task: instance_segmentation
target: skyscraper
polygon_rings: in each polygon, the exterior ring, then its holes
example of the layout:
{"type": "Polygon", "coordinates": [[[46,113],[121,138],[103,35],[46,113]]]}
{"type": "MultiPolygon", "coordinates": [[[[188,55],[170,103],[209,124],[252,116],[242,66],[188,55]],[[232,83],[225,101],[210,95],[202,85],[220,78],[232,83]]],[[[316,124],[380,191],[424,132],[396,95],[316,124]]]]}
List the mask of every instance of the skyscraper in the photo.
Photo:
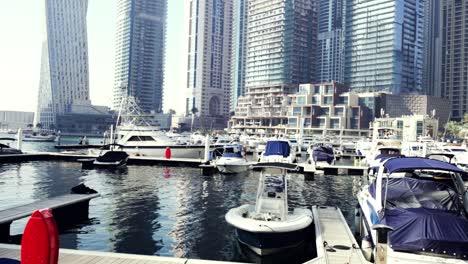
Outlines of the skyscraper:
{"type": "Polygon", "coordinates": [[[439,97],[441,96],[442,58],[442,16],[441,1],[425,0],[424,5],[424,38],[423,81],[423,85],[424,93],[430,95],[439,97]]]}
{"type": "Polygon", "coordinates": [[[317,69],[318,73],[317,76],[318,82],[329,82],[333,81],[343,83],[344,81],[344,31],[342,26],[343,22],[343,6],[344,0],[319,0],[318,7],[318,40],[317,69]]]}
{"type": "Polygon", "coordinates": [[[348,0],[346,4],[345,68],[345,81],[352,89],[365,90],[384,90],[396,93],[403,93],[422,92],[423,54],[423,0],[369,0],[365,1],[357,0],[348,0]]]}
{"type": "Polygon", "coordinates": [[[116,44],[113,109],[118,109],[123,96],[133,96],[136,100],[140,108],[145,112],[158,111],[162,110],[164,59],[166,32],[167,0],[118,0],[116,44]]]}
{"type": "Polygon", "coordinates": [[[442,89],[441,94],[450,100],[452,109],[451,118],[461,120],[464,114],[468,112],[468,48],[468,1],[454,0],[443,0],[443,36],[442,77],[442,89]]]}
{"type": "Polygon", "coordinates": [[[73,104],[90,104],[89,97],[88,52],[86,16],[88,4],[88,0],[45,0],[46,22],[45,20],[46,31],[46,38],[43,43],[42,50],[40,83],[39,88],[37,112],[35,116],[35,124],[41,124],[41,127],[55,129],[57,114],[68,112],[73,104]]]}
{"type": "Polygon", "coordinates": [[[297,85],[301,83],[309,83],[313,78],[315,62],[314,53],[316,46],[316,11],[315,0],[273,0],[269,1],[259,0],[249,0],[248,5],[246,84],[247,89],[276,85],[297,85]]]}
{"type": "Polygon", "coordinates": [[[214,122],[208,125],[212,127],[225,127],[227,123],[227,118],[229,114],[231,82],[231,69],[232,65],[231,58],[232,52],[231,48],[232,42],[232,14],[233,10],[232,1],[224,0],[187,0],[189,30],[188,43],[188,54],[187,81],[188,95],[186,99],[186,113],[196,112],[199,121],[201,126],[207,127],[206,121],[214,122]]]}
{"type": "Polygon", "coordinates": [[[232,111],[236,107],[238,98],[239,96],[244,95],[245,91],[245,77],[246,55],[247,21],[247,0],[233,0],[233,36],[232,53],[233,51],[232,60],[233,65],[232,70],[232,86],[231,95],[230,108],[232,111]]]}

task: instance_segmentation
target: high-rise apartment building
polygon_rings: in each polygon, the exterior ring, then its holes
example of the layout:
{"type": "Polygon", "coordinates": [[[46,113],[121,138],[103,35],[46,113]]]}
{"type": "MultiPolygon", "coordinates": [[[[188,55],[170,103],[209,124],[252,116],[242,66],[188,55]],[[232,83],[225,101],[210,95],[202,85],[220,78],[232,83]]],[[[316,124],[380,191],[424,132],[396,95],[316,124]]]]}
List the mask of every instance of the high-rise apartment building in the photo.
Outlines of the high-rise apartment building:
{"type": "Polygon", "coordinates": [[[345,24],[346,29],[345,42],[345,83],[355,90],[383,90],[392,92],[396,94],[405,93],[422,92],[423,60],[423,52],[424,6],[422,0],[348,0],[345,7],[345,24]]]}
{"type": "Polygon", "coordinates": [[[162,107],[164,72],[164,57],[166,32],[167,0],[117,0],[117,22],[116,45],[113,104],[114,109],[118,109],[123,97],[130,96],[135,98],[140,108],[145,112],[160,111],[162,107]]]}
{"type": "Polygon", "coordinates": [[[247,43],[246,80],[246,89],[255,89],[256,87],[294,85],[311,82],[315,68],[316,30],[316,0],[248,0],[247,43]]]}
{"type": "Polygon", "coordinates": [[[245,76],[246,56],[247,22],[247,0],[233,0],[233,39],[232,50],[233,54],[232,59],[233,66],[232,67],[232,85],[230,107],[231,112],[236,107],[239,96],[245,95],[245,76]]]}
{"type": "Polygon", "coordinates": [[[88,56],[87,29],[86,17],[88,4],[88,0],[45,0],[45,13],[46,39],[44,40],[42,49],[41,68],[37,112],[35,116],[35,125],[40,124],[44,128],[54,129],[56,125],[56,120],[57,114],[68,112],[73,104],[90,104],[89,95],[88,56]]]}
{"type": "Polygon", "coordinates": [[[424,3],[424,48],[423,71],[423,89],[425,94],[440,97],[441,95],[442,59],[442,14],[441,1],[426,0],[424,3]]]}
{"type": "Polygon", "coordinates": [[[464,114],[468,112],[468,34],[468,1],[456,0],[442,0],[443,24],[443,45],[442,68],[442,96],[448,98],[451,103],[452,110],[450,118],[459,120],[462,119],[464,114]]]}
{"type": "Polygon", "coordinates": [[[333,81],[343,83],[344,81],[344,31],[342,26],[343,24],[343,4],[346,0],[319,0],[317,12],[318,20],[318,33],[317,66],[317,78],[319,82],[329,82],[333,81]]]}
{"type": "Polygon", "coordinates": [[[213,128],[218,127],[226,127],[229,113],[230,103],[231,80],[232,30],[232,25],[233,5],[232,1],[218,0],[186,0],[189,30],[188,41],[188,54],[187,81],[188,95],[185,102],[187,114],[195,113],[199,122],[199,126],[207,127],[206,122],[209,122],[208,126],[213,128]]]}

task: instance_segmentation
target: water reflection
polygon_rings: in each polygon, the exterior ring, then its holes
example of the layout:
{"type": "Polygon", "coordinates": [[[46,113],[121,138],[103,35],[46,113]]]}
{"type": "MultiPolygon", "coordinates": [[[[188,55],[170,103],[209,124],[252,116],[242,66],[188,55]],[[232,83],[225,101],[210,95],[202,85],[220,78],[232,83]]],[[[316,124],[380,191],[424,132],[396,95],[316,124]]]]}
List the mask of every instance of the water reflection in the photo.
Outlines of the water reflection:
{"type": "MultiPolygon", "coordinates": [[[[246,256],[238,248],[233,228],[225,222],[224,215],[230,209],[243,204],[255,202],[259,172],[233,175],[200,176],[200,169],[147,166],[130,166],[125,170],[81,170],[80,163],[62,162],[31,162],[19,164],[5,164],[0,166],[0,190],[2,197],[1,209],[29,202],[33,200],[69,193],[70,188],[82,182],[101,193],[101,197],[92,200],[90,204],[90,220],[75,226],[60,236],[62,247],[81,249],[156,255],[223,260],[246,261],[246,256]]],[[[360,187],[360,178],[348,176],[316,176],[314,181],[305,180],[303,175],[293,173],[289,180],[289,194],[290,207],[309,207],[313,205],[328,205],[340,207],[349,223],[351,224],[355,202],[352,194],[360,187]]],[[[24,227],[18,226],[15,231],[21,232],[24,227]]]]}

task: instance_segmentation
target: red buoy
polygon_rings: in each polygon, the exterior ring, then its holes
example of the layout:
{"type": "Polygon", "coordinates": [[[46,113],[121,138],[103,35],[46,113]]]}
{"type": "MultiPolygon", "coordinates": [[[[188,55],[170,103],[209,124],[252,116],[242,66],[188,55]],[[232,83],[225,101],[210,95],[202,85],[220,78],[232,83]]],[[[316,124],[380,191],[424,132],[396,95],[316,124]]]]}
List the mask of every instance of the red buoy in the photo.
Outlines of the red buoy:
{"type": "Polygon", "coordinates": [[[59,249],[58,230],[56,224],[50,209],[36,210],[30,218],[25,228],[21,244],[21,264],[35,264],[39,263],[50,264],[58,264],[58,253],[59,249]]]}
{"type": "Polygon", "coordinates": [[[170,159],[171,157],[171,151],[169,147],[166,147],[165,154],[166,159],[170,159]]]}

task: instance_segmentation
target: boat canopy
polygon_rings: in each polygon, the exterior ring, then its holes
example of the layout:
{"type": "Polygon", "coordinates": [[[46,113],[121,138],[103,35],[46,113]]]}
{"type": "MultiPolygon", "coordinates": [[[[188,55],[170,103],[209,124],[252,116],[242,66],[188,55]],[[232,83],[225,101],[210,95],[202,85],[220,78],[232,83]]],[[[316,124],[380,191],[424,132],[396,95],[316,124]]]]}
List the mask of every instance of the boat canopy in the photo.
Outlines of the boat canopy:
{"type": "Polygon", "coordinates": [[[398,158],[387,160],[383,165],[388,173],[401,172],[410,172],[416,170],[439,170],[455,172],[465,174],[463,170],[449,163],[437,160],[429,159],[425,158],[409,157],[405,157],[403,158],[398,158]]]}
{"type": "Polygon", "coordinates": [[[375,159],[376,160],[382,161],[387,159],[401,157],[405,157],[404,155],[398,154],[380,154],[376,156],[375,159]]]}
{"type": "Polygon", "coordinates": [[[290,154],[290,147],[288,142],[286,141],[268,141],[266,147],[264,156],[265,155],[266,156],[279,155],[284,157],[288,157],[290,154]]]}

